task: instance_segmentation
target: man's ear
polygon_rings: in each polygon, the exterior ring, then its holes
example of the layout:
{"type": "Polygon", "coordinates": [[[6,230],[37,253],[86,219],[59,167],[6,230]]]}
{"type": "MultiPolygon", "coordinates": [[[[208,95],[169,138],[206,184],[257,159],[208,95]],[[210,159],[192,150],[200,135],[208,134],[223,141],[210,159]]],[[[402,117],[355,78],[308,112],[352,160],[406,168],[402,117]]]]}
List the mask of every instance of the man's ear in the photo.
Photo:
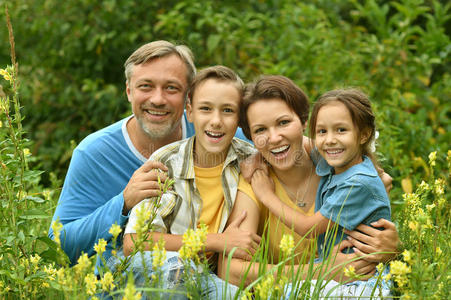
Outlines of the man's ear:
{"type": "Polygon", "coordinates": [[[371,136],[372,134],[372,130],[368,128],[364,130],[361,133],[360,139],[360,143],[361,145],[366,143],[371,136]]]}
{"type": "Polygon", "coordinates": [[[192,123],[193,122],[192,119],[192,109],[193,109],[191,104],[191,100],[192,99],[188,98],[186,104],[186,113],[188,121],[192,123]]]}
{"type": "Polygon", "coordinates": [[[126,81],[126,91],[127,97],[129,102],[133,102],[130,100],[132,99],[131,92],[129,85],[128,81],[127,83],[126,81]]]}

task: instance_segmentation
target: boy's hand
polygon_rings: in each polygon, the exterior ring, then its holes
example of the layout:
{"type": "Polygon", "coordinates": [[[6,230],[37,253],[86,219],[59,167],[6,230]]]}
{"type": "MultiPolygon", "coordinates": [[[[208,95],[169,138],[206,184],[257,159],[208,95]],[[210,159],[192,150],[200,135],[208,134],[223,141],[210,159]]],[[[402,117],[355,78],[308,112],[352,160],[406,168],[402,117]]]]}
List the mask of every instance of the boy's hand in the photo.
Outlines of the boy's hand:
{"type": "Polygon", "coordinates": [[[146,161],[142,166],[135,171],[124,190],[123,193],[124,200],[123,215],[125,215],[136,205],[143,200],[147,198],[158,196],[160,195],[160,187],[158,183],[158,176],[160,179],[161,183],[164,183],[168,177],[166,173],[165,173],[168,169],[163,163],[155,161],[146,161]]]}
{"type": "Polygon", "coordinates": [[[237,248],[233,253],[233,257],[242,259],[247,260],[251,260],[253,256],[258,249],[261,239],[261,237],[254,233],[247,231],[239,229],[240,224],[243,222],[246,217],[246,211],[243,211],[242,215],[231,223],[229,225],[223,233],[222,232],[223,251],[220,251],[220,256],[224,250],[227,256],[236,246],[237,248]]]}
{"type": "Polygon", "coordinates": [[[376,222],[370,224],[374,227],[383,227],[385,230],[379,230],[363,224],[357,226],[357,230],[351,231],[345,230],[345,233],[349,235],[348,240],[353,244],[355,253],[360,256],[365,256],[364,259],[371,262],[387,262],[392,259],[397,255],[397,247],[400,242],[395,224],[385,219],[380,219],[376,222]],[[385,252],[383,253],[371,254],[377,252],[385,252]]]}
{"type": "Polygon", "coordinates": [[[253,177],[252,175],[251,185],[254,192],[258,200],[260,200],[263,204],[267,205],[265,203],[266,196],[273,194],[275,194],[275,188],[273,180],[263,171],[261,170],[255,170],[253,177]]]}
{"type": "Polygon", "coordinates": [[[268,174],[268,165],[264,160],[263,156],[258,152],[259,153],[253,154],[244,160],[240,163],[240,171],[244,178],[248,183],[251,183],[251,180],[253,175],[256,170],[261,170],[267,174],[268,174]]]}

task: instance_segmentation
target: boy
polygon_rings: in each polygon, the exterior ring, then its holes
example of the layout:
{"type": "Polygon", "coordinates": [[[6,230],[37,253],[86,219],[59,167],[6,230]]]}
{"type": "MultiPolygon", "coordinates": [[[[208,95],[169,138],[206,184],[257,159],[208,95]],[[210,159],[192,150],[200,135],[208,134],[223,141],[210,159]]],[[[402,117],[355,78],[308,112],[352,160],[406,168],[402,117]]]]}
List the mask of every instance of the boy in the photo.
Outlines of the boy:
{"type": "MultiPolygon", "coordinates": [[[[164,238],[166,250],[178,251],[182,245],[182,234],[189,228],[195,229],[200,223],[208,225],[208,233],[205,245],[206,252],[227,253],[236,246],[240,248],[233,255],[244,258],[248,255],[247,250],[254,253],[261,238],[252,233],[239,230],[238,226],[245,216],[224,230],[237,196],[239,180],[239,162],[255,151],[252,145],[234,137],[238,124],[239,112],[244,86],[242,80],[229,68],[222,66],[213,66],[200,71],[195,78],[190,88],[190,100],[186,108],[188,120],[194,124],[195,136],[166,146],[153,153],[150,159],[161,162],[168,167],[168,175],[175,180],[172,193],[165,193],[161,200],[161,205],[152,224],[156,231],[151,236],[154,241],[164,238]]],[[[139,205],[132,211],[125,231],[124,242],[124,254],[128,255],[132,252],[136,220],[136,211],[139,205]]],[[[216,291],[223,285],[217,277],[216,291]]],[[[218,297],[215,291],[207,291],[211,297],[218,297]]]]}

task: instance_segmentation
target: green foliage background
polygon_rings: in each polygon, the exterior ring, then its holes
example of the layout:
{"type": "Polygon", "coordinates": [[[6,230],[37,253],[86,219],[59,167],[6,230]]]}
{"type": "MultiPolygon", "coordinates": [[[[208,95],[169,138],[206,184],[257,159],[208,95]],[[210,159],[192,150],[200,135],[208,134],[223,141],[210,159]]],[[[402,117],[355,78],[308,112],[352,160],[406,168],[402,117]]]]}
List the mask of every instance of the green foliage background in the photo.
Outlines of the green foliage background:
{"type": "MultiPolygon", "coordinates": [[[[247,82],[262,74],[280,74],[290,77],[307,92],[312,103],[324,91],[343,86],[360,86],[370,95],[376,112],[379,130],[378,149],[382,165],[394,178],[394,188],[391,194],[395,220],[405,247],[416,251],[418,266],[412,273],[412,289],[427,298],[443,286],[449,286],[450,275],[442,272],[451,268],[449,235],[450,195],[436,195],[440,212],[433,212],[426,236],[418,226],[418,235],[413,233],[410,224],[416,217],[401,195],[415,190],[415,186],[424,178],[433,187],[435,178],[444,178],[449,189],[451,175],[445,158],[451,142],[451,4],[445,0],[347,1],[331,0],[273,0],[227,1],[199,0],[165,1],[92,0],[70,1],[48,0],[0,0],[0,69],[11,63],[4,7],[8,7],[14,31],[16,51],[19,68],[21,110],[11,104],[12,125],[7,125],[5,116],[0,109],[0,156],[1,160],[0,197],[3,212],[0,230],[0,277],[11,286],[10,294],[34,298],[50,296],[41,285],[46,275],[41,271],[32,274],[25,263],[35,254],[39,254],[45,263],[56,262],[64,265],[62,255],[46,234],[73,148],[87,135],[130,114],[130,108],[125,95],[124,61],[137,47],[152,40],[163,39],[188,45],[194,52],[198,68],[221,63],[236,70],[247,82]],[[435,172],[428,164],[427,157],[431,151],[438,151],[435,172]],[[23,148],[30,148],[33,155],[24,154],[23,148]]],[[[17,92],[0,77],[0,98],[7,95],[16,100],[17,92]]],[[[422,198],[419,213],[425,212],[435,200],[428,194],[422,198]]],[[[49,288],[57,295],[65,288],[53,285],[49,288]]],[[[0,284],[0,297],[4,292],[3,280],[0,284]]],[[[77,297],[78,289],[71,289],[72,296],[77,297]]]]}
{"type": "MultiPolygon", "coordinates": [[[[48,182],[48,172],[54,172],[60,180],[64,177],[74,144],[90,133],[116,121],[129,113],[129,106],[124,93],[123,63],[133,50],[142,44],[156,39],[165,39],[186,44],[195,52],[197,66],[202,67],[213,64],[223,64],[235,69],[248,81],[260,74],[282,74],[291,78],[307,92],[312,101],[321,93],[339,86],[360,86],[370,94],[378,114],[381,133],[379,150],[385,157],[384,165],[395,179],[417,177],[417,172],[424,172],[417,157],[423,157],[433,150],[446,150],[451,139],[450,116],[451,78],[450,5],[443,1],[406,0],[402,1],[292,1],[288,0],[258,1],[130,1],[124,0],[92,1],[23,0],[8,3],[16,37],[16,51],[20,66],[24,126],[34,143],[32,152],[40,158],[40,168],[45,169],[44,182],[48,182]]],[[[5,66],[9,60],[9,47],[1,47],[0,63],[5,66]]],[[[1,26],[0,33],[1,43],[7,46],[6,26],[1,26]]]]}

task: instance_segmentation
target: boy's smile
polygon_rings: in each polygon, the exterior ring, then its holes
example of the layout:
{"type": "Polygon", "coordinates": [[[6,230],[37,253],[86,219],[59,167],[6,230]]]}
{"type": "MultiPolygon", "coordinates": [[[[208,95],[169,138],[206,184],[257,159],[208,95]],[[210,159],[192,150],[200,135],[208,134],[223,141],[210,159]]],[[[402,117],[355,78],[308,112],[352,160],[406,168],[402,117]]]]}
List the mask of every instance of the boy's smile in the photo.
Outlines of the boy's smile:
{"type": "Polygon", "coordinates": [[[233,83],[212,79],[208,79],[196,88],[193,99],[191,99],[191,103],[187,105],[187,112],[188,120],[194,124],[196,138],[195,141],[195,164],[200,167],[212,167],[224,162],[226,156],[232,139],[235,134],[238,124],[238,116],[241,99],[241,95],[233,83]]]}

